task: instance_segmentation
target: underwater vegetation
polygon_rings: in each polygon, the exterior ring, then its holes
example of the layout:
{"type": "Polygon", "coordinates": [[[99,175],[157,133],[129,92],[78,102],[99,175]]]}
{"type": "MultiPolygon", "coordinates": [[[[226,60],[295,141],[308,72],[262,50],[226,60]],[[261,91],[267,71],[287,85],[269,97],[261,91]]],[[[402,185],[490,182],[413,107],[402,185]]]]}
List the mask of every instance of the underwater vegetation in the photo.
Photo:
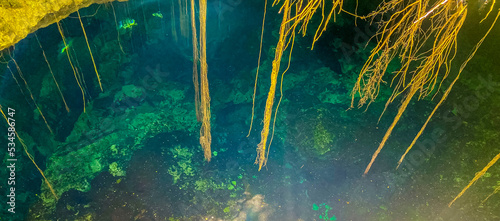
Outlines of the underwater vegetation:
{"type": "Polygon", "coordinates": [[[85,1],[67,2],[6,1],[0,4],[0,82],[0,112],[5,123],[0,124],[8,146],[3,159],[7,169],[0,171],[1,179],[17,181],[1,185],[9,203],[2,205],[2,218],[17,220],[370,220],[494,220],[500,218],[499,115],[496,111],[500,106],[500,66],[491,59],[498,56],[498,28],[499,6],[496,1],[398,0],[375,2],[306,0],[244,1],[207,0],[147,1],[85,1]]]}

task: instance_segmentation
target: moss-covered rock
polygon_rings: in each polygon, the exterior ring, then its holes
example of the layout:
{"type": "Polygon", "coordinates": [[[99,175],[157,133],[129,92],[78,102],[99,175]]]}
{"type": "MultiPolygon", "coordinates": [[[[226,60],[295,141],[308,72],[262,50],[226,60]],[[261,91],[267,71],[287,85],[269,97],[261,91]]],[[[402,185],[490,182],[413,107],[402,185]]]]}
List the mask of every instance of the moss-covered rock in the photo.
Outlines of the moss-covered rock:
{"type": "Polygon", "coordinates": [[[29,34],[41,28],[43,28],[64,18],[81,8],[85,8],[94,3],[105,3],[113,0],[61,0],[41,1],[33,0],[19,1],[0,1],[0,51],[16,43],[27,36],[29,34]]]}
{"type": "Polygon", "coordinates": [[[116,176],[125,176],[126,174],[126,172],[119,166],[117,162],[114,162],[109,165],[109,171],[111,175],[116,176]]]}
{"type": "Polygon", "coordinates": [[[287,143],[301,156],[306,159],[312,160],[316,159],[327,160],[337,157],[341,150],[337,144],[345,135],[345,125],[341,125],[343,121],[332,117],[334,112],[340,110],[311,109],[303,113],[299,113],[295,120],[288,122],[287,135],[287,143]]]}
{"type": "Polygon", "coordinates": [[[317,155],[321,156],[331,151],[336,140],[336,136],[325,128],[323,125],[322,121],[318,121],[316,125],[313,134],[314,132],[314,142],[313,149],[312,149],[317,155]]]}
{"type": "MultiPolygon", "coordinates": [[[[194,133],[198,128],[193,104],[185,100],[185,89],[180,85],[169,82],[168,86],[161,87],[162,92],[160,97],[161,101],[154,108],[144,101],[136,106],[125,106],[125,109],[116,110],[117,105],[110,105],[107,110],[93,108],[92,101],[88,106],[87,111],[81,115],[75,125],[71,135],[67,138],[65,143],[60,145],[57,152],[50,157],[47,162],[47,168],[44,172],[47,178],[52,185],[58,198],[67,190],[74,189],[85,192],[91,189],[90,182],[101,172],[108,171],[115,176],[125,176],[124,166],[131,158],[135,150],[142,148],[143,141],[164,132],[175,131],[184,131],[188,133],[194,133]],[[114,113],[114,115],[106,115],[106,113],[114,113]]],[[[189,152],[180,147],[172,149],[172,154],[178,161],[171,173],[178,173],[177,177],[181,176],[193,176],[195,169],[191,160],[193,153],[189,152]]],[[[49,211],[55,207],[56,199],[46,185],[42,183],[42,190],[41,199],[49,211]]],[[[123,96],[135,97],[140,95],[142,89],[137,86],[132,86],[125,90],[121,90],[123,96]]],[[[110,93],[109,97],[117,97],[110,93]]],[[[114,100],[107,98],[99,98],[101,99],[114,100]]]]}
{"type": "MultiPolygon", "coordinates": [[[[171,176],[172,174],[174,184],[176,184],[179,180],[184,179],[187,177],[191,177],[195,175],[195,168],[192,161],[193,153],[186,147],[182,147],[179,145],[175,147],[170,149],[171,155],[176,163],[170,166],[169,170],[168,168],[168,172],[171,176]]],[[[185,180],[181,185],[185,184],[185,180]]]]}
{"type": "Polygon", "coordinates": [[[115,94],[114,99],[115,102],[119,102],[127,99],[131,99],[140,100],[144,99],[145,93],[144,95],[145,92],[143,88],[130,84],[131,85],[126,85],[122,86],[122,90],[115,94]]]}

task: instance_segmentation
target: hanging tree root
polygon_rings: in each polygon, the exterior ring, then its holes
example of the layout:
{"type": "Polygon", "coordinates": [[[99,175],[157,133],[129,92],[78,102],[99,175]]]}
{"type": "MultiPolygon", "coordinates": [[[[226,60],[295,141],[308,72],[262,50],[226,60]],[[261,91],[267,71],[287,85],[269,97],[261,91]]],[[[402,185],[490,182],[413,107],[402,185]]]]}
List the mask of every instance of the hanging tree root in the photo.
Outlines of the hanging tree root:
{"type": "MultiPolygon", "coordinates": [[[[273,112],[274,101],[276,93],[276,85],[278,81],[278,76],[280,69],[282,56],[285,50],[290,46],[292,52],[295,36],[295,30],[300,25],[298,32],[305,36],[309,22],[318,9],[322,9],[322,19],[320,24],[315,33],[311,49],[314,47],[314,44],[320,37],[325,30],[328,23],[335,14],[335,10],[341,11],[343,0],[335,0],[331,9],[327,16],[325,18],[325,5],[323,0],[311,0],[306,3],[302,1],[297,1],[285,0],[278,13],[283,13],[282,22],[280,26],[278,42],[275,51],[275,56],[272,63],[271,82],[264,111],[263,128],[261,132],[261,141],[257,147],[257,157],[255,163],[259,165],[259,172],[267,162],[270,144],[267,143],[270,129],[270,124],[273,112]]],[[[279,106],[279,102],[274,112],[275,117],[279,106]]],[[[277,5],[281,1],[275,0],[273,6],[277,5]]],[[[284,74],[288,68],[282,73],[282,79],[284,74]]],[[[289,65],[290,63],[291,56],[289,56],[289,65]]]]}
{"type": "Polygon", "coordinates": [[[489,168],[495,164],[500,158],[500,153],[499,153],[480,171],[477,173],[476,173],[474,177],[465,188],[463,188],[461,192],[447,205],[449,206],[450,208],[452,204],[466,192],[473,184],[487,172],[489,168]]]}
{"type": "MultiPolygon", "coordinates": [[[[433,94],[441,85],[443,81],[448,77],[451,63],[457,53],[457,36],[467,15],[467,6],[461,1],[452,1],[446,0],[437,2],[428,10],[429,0],[421,0],[410,2],[399,0],[394,0],[383,4],[371,16],[382,15],[396,9],[389,19],[381,23],[379,30],[373,38],[377,38],[377,44],[362,68],[351,94],[351,107],[354,107],[356,96],[360,97],[357,106],[361,107],[372,102],[377,98],[383,78],[391,61],[398,56],[401,62],[401,68],[394,75],[390,84],[395,86],[393,93],[387,101],[382,115],[390,103],[394,101],[399,95],[403,96],[398,112],[374,154],[364,173],[367,174],[413,97],[418,94],[419,99],[433,94]]],[[[400,164],[411,147],[411,146],[402,157],[400,164]]],[[[446,93],[441,100],[446,98],[446,93]]]]}

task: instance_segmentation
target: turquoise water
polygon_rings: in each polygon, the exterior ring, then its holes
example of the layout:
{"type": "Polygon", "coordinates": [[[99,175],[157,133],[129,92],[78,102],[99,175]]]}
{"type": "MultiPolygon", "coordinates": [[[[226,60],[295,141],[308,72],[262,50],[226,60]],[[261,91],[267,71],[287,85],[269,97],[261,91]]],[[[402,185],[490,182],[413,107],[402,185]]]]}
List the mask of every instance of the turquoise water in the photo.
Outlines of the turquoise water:
{"type": "MultiPolygon", "coordinates": [[[[264,4],[260,1],[209,1],[207,13],[207,56],[211,111],[212,159],[206,162],[199,141],[201,123],[196,120],[192,43],[189,10],[184,1],[176,2],[134,0],[102,5],[95,4],[79,10],[102,86],[102,90],[76,13],[61,21],[67,46],[65,47],[57,27],[53,25],[36,31],[40,44],[32,34],[13,48],[15,57],[4,56],[1,65],[0,103],[3,111],[15,108],[15,128],[57,195],[56,199],[20,143],[16,140],[16,214],[9,213],[7,204],[2,204],[2,219],[11,220],[336,220],[499,220],[499,194],[490,195],[500,184],[499,166],[495,165],[459,199],[449,208],[449,203],[489,161],[499,153],[498,118],[500,79],[497,73],[500,69],[492,58],[498,55],[497,26],[465,70],[446,102],[440,107],[420,139],[396,171],[398,161],[444,93],[444,89],[437,90],[438,97],[412,101],[367,175],[362,174],[398,110],[400,98],[386,107],[386,101],[394,90],[389,86],[398,62],[391,63],[376,101],[361,108],[351,108],[351,91],[361,69],[377,40],[367,41],[376,33],[377,24],[355,19],[341,12],[311,50],[315,29],[321,22],[319,11],[312,21],[305,37],[297,35],[292,55],[288,49],[283,56],[280,74],[290,65],[276,94],[274,109],[281,98],[279,109],[271,122],[273,137],[266,166],[260,171],[255,163],[272,67],[282,15],[279,8],[268,6],[255,102],[252,101],[258,57],[264,4]],[[25,79],[25,84],[12,59],[16,61],[25,79]],[[6,65],[12,69],[19,85],[14,81],[6,65]],[[250,127],[254,103],[253,127],[250,127]]],[[[456,71],[474,44],[479,32],[470,23],[485,13],[478,11],[464,27],[458,41],[464,47],[457,54],[449,79],[457,75],[456,71]]],[[[360,4],[358,13],[373,11],[377,5],[360,4]]],[[[1,169],[2,179],[7,180],[10,171],[1,169]]],[[[354,4],[346,2],[344,8],[353,12],[354,4]]],[[[8,194],[7,183],[0,186],[8,194]]],[[[9,131],[5,125],[0,131],[9,131]]]]}

